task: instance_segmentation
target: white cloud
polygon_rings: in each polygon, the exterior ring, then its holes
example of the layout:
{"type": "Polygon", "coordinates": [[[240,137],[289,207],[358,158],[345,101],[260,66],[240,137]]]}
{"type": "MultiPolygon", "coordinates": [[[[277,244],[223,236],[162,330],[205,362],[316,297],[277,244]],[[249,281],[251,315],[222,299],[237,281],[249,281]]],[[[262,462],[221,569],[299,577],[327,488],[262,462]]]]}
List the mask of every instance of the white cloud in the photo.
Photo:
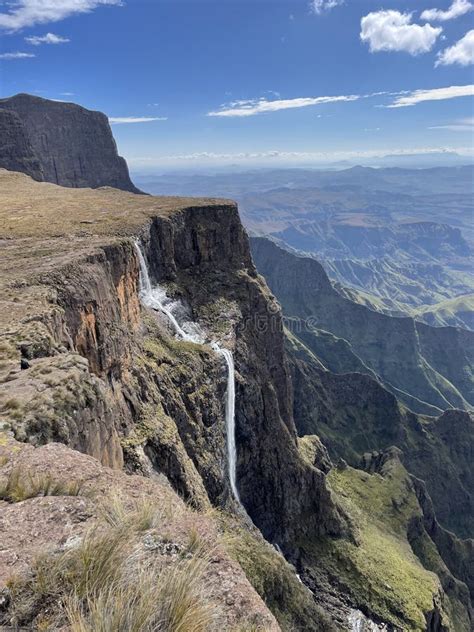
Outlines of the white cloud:
{"type": "Polygon", "coordinates": [[[388,51],[404,51],[414,56],[431,50],[442,31],[442,27],[434,27],[429,24],[422,25],[412,24],[412,14],[391,10],[383,10],[369,13],[361,19],[361,30],[360,37],[362,41],[368,43],[371,52],[388,51]]]}
{"type": "Polygon", "coordinates": [[[122,0],[12,0],[8,13],[0,13],[0,29],[8,30],[12,32],[38,24],[42,24],[59,21],[76,14],[87,13],[103,5],[110,5],[121,6],[122,0]]]}
{"type": "Polygon", "coordinates": [[[438,54],[435,66],[457,64],[464,66],[470,65],[474,63],[474,29],[466,33],[467,34],[452,46],[445,49],[438,54]]]}
{"type": "Polygon", "coordinates": [[[229,104],[222,106],[220,110],[208,112],[207,116],[216,117],[246,117],[258,114],[305,107],[327,103],[355,101],[363,97],[360,95],[341,95],[338,96],[304,97],[289,99],[284,99],[268,100],[265,98],[250,100],[235,101],[229,104]]]}
{"type": "Polygon", "coordinates": [[[449,9],[445,11],[438,9],[429,9],[422,12],[421,17],[422,20],[431,21],[447,21],[461,16],[471,11],[474,7],[469,0],[454,0],[449,9]]]}
{"type": "Polygon", "coordinates": [[[7,60],[9,60],[31,58],[35,57],[35,54],[28,53],[22,52],[10,52],[6,53],[0,54],[0,59],[7,60]]]}
{"type": "Polygon", "coordinates": [[[321,14],[343,4],[344,4],[345,0],[311,0],[310,5],[313,12],[317,14],[321,14]]]}
{"type": "Polygon", "coordinates": [[[442,88],[423,90],[416,90],[410,93],[406,96],[398,96],[393,103],[386,106],[388,108],[396,108],[412,106],[422,102],[443,100],[468,96],[474,96],[474,85],[470,84],[469,85],[459,86],[453,86],[442,88]]]}
{"type": "Polygon", "coordinates": [[[43,44],[51,44],[55,45],[58,44],[67,43],[71,41],[67,38],[53,34],[48,32],[43,36],[35,36],[25,37],[25,41],[30,44],[36,46],[43,44]]]}
{"type": "MultiPolygon", "coordinates": [[[[264,113],[273,112],[281,110],[293,109],[330,103],[341,102],[350,102],[362,99],[385,95],[396,96],[409,93],[405,92],[390,92],[382,91],[366,94],[344,95],[309,97],[301,97],[290,99],[279,99],[270,100],[263,97],[256,99],[242,100],[238,100],[222,105],[219,110],[207,112],[207,116],[216,117],[246,117],[264,113]]],[[[278,93],[273,92],[273,94],[278,95],[278,93]]]]}
{"type": "Polygon", "coordinates": [[[474,132],[474,117],[467,117],[469,118],[460,119],[452,123],[443,125],[431,126],[427,129],[437,130],[442,129],[442,130],[457,131],[463,132],[465,131],[474,132]]]}
{"type": "Polygon", "coordinates": [[[156,121],[164,121],[168,120],[167,117],[109,117],[109,122],[112,124],[131,124],[144,123],[156,121]]]}

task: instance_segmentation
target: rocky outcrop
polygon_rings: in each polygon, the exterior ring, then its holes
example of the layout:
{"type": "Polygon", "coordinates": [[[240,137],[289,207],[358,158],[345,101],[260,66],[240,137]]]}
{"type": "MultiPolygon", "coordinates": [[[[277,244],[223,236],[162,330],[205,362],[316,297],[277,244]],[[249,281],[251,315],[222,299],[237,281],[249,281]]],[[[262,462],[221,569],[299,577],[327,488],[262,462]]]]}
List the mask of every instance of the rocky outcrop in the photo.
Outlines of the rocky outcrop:
{"type": "MultiPolygon", "coordinates": [[[[48,628],[58,630],[70,623],[72,601],[83,598],[85,586],[78,585],[82,566],[70,572],[76,555],[89,563],[88,582],[94,575],[98,600],[106,600],[107,588],[111,592],[115,614],[119,616],[121,607],[134,608],[133,600],[127,603],[127,591],[110,580],[105,566],[101,572],[88,557],[95,546],[109,538],[116,544],[113,553],[115,568],[107,571],[112,575],[122,563],[127,573],[136,572],[133,565],[137,564],[141,583],[149,569],[154,569],[163,584],[171,578],[165,573],[171,569],[173,581],[182,576],[183,582],[171,585],[183,592],[177,596],[180,607],[194,614],[196,629],[204,632],[259,627],[272,632],[282,629],[247,579],[241,567],[227,551],[216,520],[190,510],[164,481],[129,475],[104,467],[95,459],[54,443],[38,448],[16,442],[0,432],[0,491],[2,547],[0,553],[0,625],[38,629],[43,621],[48,621],[48,628]],[[16,477],[21,474],[24,488],[15,488],[16,477]],[[16,496],[4,501],[7,485],[16,496]],[[42,583],[36,581],[43,561],[42,583]],[[69,574],[57,561],[69,564],[69,574]],[[202,610],[193,611],[192,603],[201,605],[202,610]],[[53,569],[61,576],[59,586],[54,574],[53,569]],[[196,619],[199,613],[204,617],[202,625],[196,619]],[[69,598],[69,610],[64,606],[69,598]]],[[[163,598],[155,587],[154,601],[157,608],[163,598]]],[[[92,607],[97,594],[93,594],[85,607],[92,607]]]]}
{"type": "MultiPolygon", "coordinates": [[[[53,101],[26,94],[19,94],[12,97],[0,100],[0,109],[16,113],[26,133],[26,142],[33,149],[34,158],[29,159],[39,165],[43,177],[39,179],[39,170],[34,175],[29,167],[19,162],[8,167],[8,150],[2,149],[1,156],[2,166],[17,171],[22,171],[38,179],[68,187],[92,187],[110,186],[135,193],[139,192],[130,179],[127,165],[124,159],[118,155],[116,146],[107,117],[103,113],[88,110],[76,104],[53,101]]],[[[18,126],[16,117],[8,124],[18,126]]],[[[19,143],[15,152],[21,151],[19,143]]]]}
{"type": "Polygon", "coordinates": [[[25,128],[19,116],[14,112],[0,109],[0,168],[9,170],[22,172],[39,181],[44,180],[44,175],[38,158],[34,152],[25,128]]]}

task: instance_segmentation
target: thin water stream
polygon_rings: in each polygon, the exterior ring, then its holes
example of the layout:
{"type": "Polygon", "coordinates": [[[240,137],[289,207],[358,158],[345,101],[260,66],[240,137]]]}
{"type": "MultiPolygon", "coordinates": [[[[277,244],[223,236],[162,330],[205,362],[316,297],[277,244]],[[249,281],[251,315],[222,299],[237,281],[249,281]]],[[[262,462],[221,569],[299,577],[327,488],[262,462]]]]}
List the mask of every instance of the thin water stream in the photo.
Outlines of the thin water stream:
{"type": "MultiPolygon", "coordinates": [[[[198,326],[190,320],[180,324],[172,311],[180,307],[178,301],[172,301],[167,296],[165,290],[158,285],[153,286],[151,282],[147,264],[140,243],[136,240],[135,245],[140,267],[139,284],[140,298],[143,304],[153,309],[160,311],[167,317],[175,332],[182,339],[200,344],[204,343],[204,337],[198,326]]],[[[226,411],[225,415],[227,451],[229,476],[229,481],[232,493],[236,501],[241,505],[237,484],[236,464],[237,460],[235,433],[235,372],[233,356],[229,350],[221,346],[216,342],[212,342],[210,346],[217,353],[223,356],[227,366],[226,411]]]]}

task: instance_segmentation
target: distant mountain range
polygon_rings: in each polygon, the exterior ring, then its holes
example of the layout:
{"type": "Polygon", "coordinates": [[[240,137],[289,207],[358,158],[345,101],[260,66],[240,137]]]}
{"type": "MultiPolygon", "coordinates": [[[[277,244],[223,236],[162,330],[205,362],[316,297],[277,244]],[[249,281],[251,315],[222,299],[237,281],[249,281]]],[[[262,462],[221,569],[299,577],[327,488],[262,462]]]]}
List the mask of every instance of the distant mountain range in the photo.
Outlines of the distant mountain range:
{"type": "Polygon", "coordinates": [[[474,304],[474,279],[472,273],[472,256],[474,240],[473,214],[474,166],[465,165],[424,169],[355,167],[336,171],[299,169],[262,170],[243,173],[206,175],[171,175],[138,179],[140,186],[151,193],[196,195],[211,194],[237,199],[244,225],[252,234],[270,237],[286,249],[313,257],[323,264],[329,276],[345,295],[375,310],[394,315],[410,315],[428,324],[472,327],[474,304]]]}

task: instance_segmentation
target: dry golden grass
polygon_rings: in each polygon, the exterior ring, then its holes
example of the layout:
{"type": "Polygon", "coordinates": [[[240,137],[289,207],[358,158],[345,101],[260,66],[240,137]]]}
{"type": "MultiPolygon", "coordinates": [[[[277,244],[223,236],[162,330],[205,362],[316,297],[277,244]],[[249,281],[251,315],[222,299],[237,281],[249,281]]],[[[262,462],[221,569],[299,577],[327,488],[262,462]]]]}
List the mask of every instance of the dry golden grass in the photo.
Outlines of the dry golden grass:
{"type": "Polygon", "coordinates": [[[0,478],[0,499],[12,503],[20,502],[30,498],[41,496],[77,496],[81,494],[82,488],[82,483],[78,481],[65,482],[56,480],[48,474],[33,474],[23,471],[21,467],[14,467],[5,478],[0,478]]]}
{"type": "Polygon", "coordinates": [[[203,577],[209,565],[209,556],[200,548],[198,554],[162,560],[142,549],[141,535],[148,525],[154,526],[161,513],[156,506],[145,509],[145,499],[137,501],[136,508],[126,509],[117,498],[112,498],[110,505],[103,513],[103,520],[83,538],[79,545],[55,555],[44,556],[36,562],[31,577],[25,581],[19,580],[9,587],[13,603],[12,612],[15,624],[24,625],[41,619],[45,610],[53,615],[52,630],[63,625],[73,632],[210,632],[219,615],[218,607],[206,599],[203,590],[203,577]]]}
{"type": "Polygon", "coordinates": [[[117,573],[113,581],[109,581],[94,595],[80,599],[75,593],[68,598],[66,609],[72,632],[207,632],[215,618],[215,610],[204,598],[201,588],[202,576],[205,570],[205,561],[197,559],[193,559],[185,562],[181,562],[169,569],[160,572],[150,569],[140,570],[127,568],[125,573],[117,573]]]}
{"type": "Polygon", "coordinates": [[[130,506],[125,507],[120,497],[114,493],[103,504],[101,508],[102,516],[107,524],[116,529],[125,528],[132,528],[136,531],[145,531],[159,526],[161,520],[162,514],[169,515],[170,508],[166,507],[158,507],[152,502],[150,498],[144,496],[135,500],[130,506]]]}
{"type": "MultiPolygon", "coordinates": [[[[81,189],[67,188],[48,183],[37,183],[26,175],[0,169],[0,237],[10,238],[23,238],[30,237],[39,238],[88,233],[95,235],[125,235],[135,234],[150,218],[158,216],[167,216],[188,207],[199,206],[214,206],[231,203],[229,201],[201,198],[159,197],[132,194],[112,188],[90,189],[81,189]]],[[[40,256],[50,256],[46,246],[40,256]]]]}

